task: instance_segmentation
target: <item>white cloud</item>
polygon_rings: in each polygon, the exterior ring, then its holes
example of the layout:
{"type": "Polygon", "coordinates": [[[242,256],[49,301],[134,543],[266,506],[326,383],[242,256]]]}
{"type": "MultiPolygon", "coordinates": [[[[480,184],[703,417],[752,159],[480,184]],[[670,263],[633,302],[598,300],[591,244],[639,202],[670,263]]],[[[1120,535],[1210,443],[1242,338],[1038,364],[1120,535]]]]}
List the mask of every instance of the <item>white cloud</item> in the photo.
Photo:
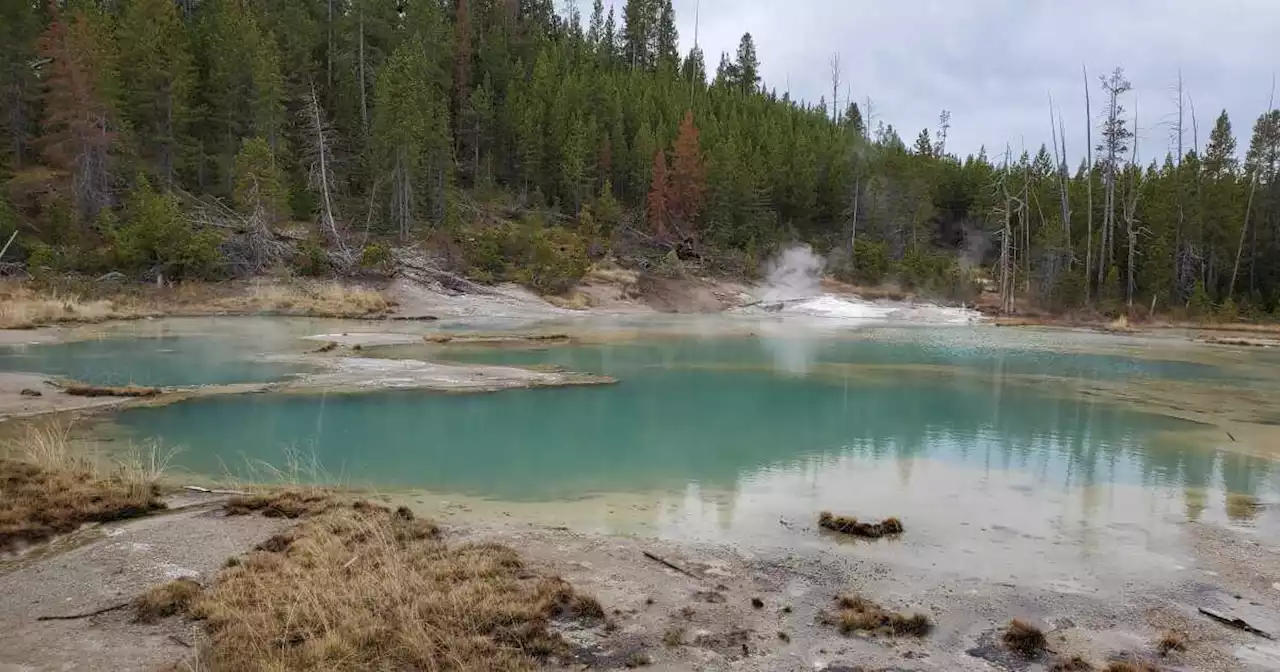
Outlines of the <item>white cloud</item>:
{"type": "MultiPolygon", "coordinates": [[[[1220,109],[1228,109],[1243,152],[1254,120],[1264,112],[1277,60],[1276,36],[1280,35],[1280,0],[968,0],[675,0],[683,50],[693,46],[695,7],[701,3],[698,38],[713,69],[722,50],[733,53],[743,32],[753,33],[766,85],[810,101],[832,96],[828,60],[832,52],[841,54],[844,83],[840,95],[844,105],[845,83],[859,104],[871,96],[876,117],[894,125],[909,144],[923,127],[935,128],[940,109],[952,111],[949,148],[960,153],[975,152],[984,143],[993,155],[1008,142],[1017,150],[1023,141],[1031,151],[1049,140],[1047,98],[1051,93],[1065,114],[1073,165],[1085,150],[1082,64],[1089,68],[1095,115],[1101,109],[1097,76],[1123,66],[1135,89],[1125,102],[1130,114],[1137,105],[1143,161],[1163,157],[1169,146],[1169,125],[1174,109],[1172,90],[1181,68],[1187,91],[1194,97],[1202,146],[1220,109]]],[[[621,17],[622,0],[615,0],[621,17]]]]}

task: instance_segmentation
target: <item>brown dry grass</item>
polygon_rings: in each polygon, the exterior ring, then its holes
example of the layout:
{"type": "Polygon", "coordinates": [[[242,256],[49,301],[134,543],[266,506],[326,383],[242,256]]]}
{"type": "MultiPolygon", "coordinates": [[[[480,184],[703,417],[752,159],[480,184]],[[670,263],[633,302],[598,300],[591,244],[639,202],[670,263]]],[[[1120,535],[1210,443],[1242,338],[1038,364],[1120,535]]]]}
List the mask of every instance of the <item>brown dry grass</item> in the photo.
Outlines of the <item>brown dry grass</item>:
{"type": "Polygon", "coordinates": [[[180,578],[155,587],[134,600],[133,605],[136,620],[145,623],[152,623],[171,616],[186,612],[201,592],[201,585],[191,578],[180,578]]]}
{"type": "Polygon", "coordinates": [[[1083,658],[1078,655],[1068,659],[1064,658],[1057,660],[1050,668],[1050,672],[1090,672],[1095,669],[1093,665],[1083,658]]]}
{"type": "Polygon", "coordinates": [[[1127,661],[1116,661],[1111,663],[1106,667],[1104,672],[1161,672],[1158,667],[1144,661],[1129,662],[1127,661]]]}
{"type": "Polygon", "coordinates": [[[570,654],[568,645],[552,628],[553,621],[564,618],[603,624],[604,611],[594,599],[579,593],[560,578],[543,576],[525,566],[515,550],[491,543],[445,544],[434,524],[416,519],[405,509],[394,511],[366,503],[331,508],[300,523],[269,549],[252,552],[236,565],[223,570],[192,607],[192,615],[203,619],[208,640],[198,653],[197,669],[254,670],[420,669],[425,670],[531,670],[549,656],[570,654]]]}
{"type": "Polygon", "coordinates": [[[907,616],[900,613],[888,611],[874,602],[855,594],[837,596],[837,609],[823,614],[821,619],[824,624],[837,626],[841,633],[864,632],[921,637],[925,636],[932,630],[933,624],[927,615],[918,613],[907,616]]]}
{"type": "Polygon", "coordinates": [[[252,283],[244,294],[216,299],[211,303],[215,307],[240,312],[264,312],[276,314],[330,317],[360,318],[386,314],[393,306],[382,292],[361,287],[351,286],[335,281],[295,281],[286,283],[252,283]]]}
{"type": "Polygon", "coordinates": [[[110,521],[140,516],[165,506],[159,499],[156,483],[169,457],[159,453],[157,446],[152,446],[150,458],[138,455],[118,463],[106,473],[93,462],[74,452],[70,445],[70,430],[67,426],[51,425],[29,427],[24,437],[8,445],[0,456],[0,551],[11,551],[25,544],[42,542],[56,535],[73,531],[85,523],[110,521]]]}
{"type": "Polygon", "coordinates": [[[0,329],[19,329],[59,323],[96,323],[112,319],[133,318],[147,313],[142,306],[127,300],[90,299],[78,294],[56,290],[38,290],[26,284],[9,281],[0,282],[0,329]]]}
{"type": "Polygon", "coordinates": [[[151,397],[161,395],[162,389],[155,387],[148,387],[132,385],[120,386],[103,386],[79,383],[70,383],[62,388],[65,393],[72,396],[91,397],[151,397]]]}
{"type": "Polygon", "coordinates": [[[1156,642],[1156,650],[1163,656],[1167,656],[1170,652],[1177,651],[1181,652],[1186,650],[1188,642],[1187,635],[1181,631],[1173,630],[1166,630],[1156,642]]]}
{"type": "Polygon", "coordinates": [[[0,329],[21,329],[61,323],[96,323],[110,320],[169,315],[247,314],[261,313],[321,317],[360,318],[377,317],[387,314],[394,305],[381,291],[334,281],[297,280],[212,283],[189,282],[173,287],[156,287],[150,285],[61,281],[41,284],[7,280],[0,282],[0,329]]]}
{"type": "Polygon", "coordinates": [[[223,506],[227,515],[247,515],[258,513],[265,517],[294,519],[320,514],[339,505],[329,494],[317,490],[295,489],[286,489],[262,494],[246,495],[233,497],[223,506]]]}
{"type": "Polygon", "coordinates": [[[896,535],[904,532],[904,528],[900,520],[894,516],[877,523],[863,523],[852,517],[835,515],[827,511],[822,511],[819,516],[819,527],[842,533],[867,538],[878,538],[890,535],[896,535]]]}
{"type": "Polygon", "coordinates": [[[1008,625],[1002,636],[1002,640],[1005,646],[1012,651],[1028,659],[1037,658],[1047,647],[1047,639],[1041,629],[1021,619],[1014,619],[1008,625]]]}

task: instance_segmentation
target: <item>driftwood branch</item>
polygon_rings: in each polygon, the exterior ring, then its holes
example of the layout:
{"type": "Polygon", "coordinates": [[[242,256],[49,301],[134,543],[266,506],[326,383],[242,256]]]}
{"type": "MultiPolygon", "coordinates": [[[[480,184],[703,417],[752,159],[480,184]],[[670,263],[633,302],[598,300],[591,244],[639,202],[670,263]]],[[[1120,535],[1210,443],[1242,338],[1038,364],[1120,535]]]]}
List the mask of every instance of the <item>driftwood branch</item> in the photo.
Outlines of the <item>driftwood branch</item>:
{"type": "Polygon", "coordinates": [[[51,615],[41,616],[36,619],[39,621],[70,620],[75,620],[87,618],[126,608],[131,604],[131,600],[113,605],[89,612],[69,615],[51,615]]]}
{"type": "Polygon", "coordinates": [[[695,579],[700,579],[696,575],[685,569],[655,554],[648,551],[643,551],[643,555],[648,558],[678,572],[695,579]]]}
{"type": "Polygon", "coordinates": [[[198,486],[188,485],[182,487],[185,490],[207,494],[238,495],[244,496],[251,494],[247,492],[236,490],[211,489],[198,486]]]}
{"type": "Polygon", "coordinates": [[[412,248],[404,248],[393,251],[396,273],[424,285],[437,285],[447,290],[460,293],[479,294],[493,294],[492,290],[460,276],[437,267],[420,254],[413,254],[412,248]]]}
{"type": "Polygon", "coordinates": [[[1239,617],[1231,617],[1207,608],[1200,607],[1198,612],[1222,624],[1269,639],[1274,639],[1272,635],[1253,626],[1239,617]]]}
{"type": "Polygon", "coordinates": [[[15,229],[3,247],[4,248],[0,248],[0,258],[1,260],[16,237],[18,232],[16,228],[15,229]]]}

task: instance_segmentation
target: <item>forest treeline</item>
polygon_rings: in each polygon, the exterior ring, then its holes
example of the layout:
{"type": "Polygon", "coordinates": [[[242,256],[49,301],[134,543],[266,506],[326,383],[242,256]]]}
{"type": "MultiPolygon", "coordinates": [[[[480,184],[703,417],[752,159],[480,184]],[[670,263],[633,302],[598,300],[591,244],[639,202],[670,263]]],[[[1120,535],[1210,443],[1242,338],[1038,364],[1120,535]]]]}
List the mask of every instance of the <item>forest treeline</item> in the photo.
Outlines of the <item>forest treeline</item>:
{"type": "Polygon", "coordinates": [[[1168,157],[1138,157],[1135,119],[1125,109],[1130,87],[1121,70],[1084,79],[1093,123],[1086,160],[1070,166],[1061,120],[1050,111],[1053,144],[1033,153],[993,147],[962,159],[947,149],[948,113],[907,145],[896,130],[847,99],[833,58],[832,103],[795,101],[764,84],[750,34],[710,72],[700,49],[681,52],[671,0],[625,0],[617,14],[596,0],[586,16],[557,14],[550,0],[5,0],[0,3],[0,244],[19,231],[0,269],[94,275],[116,271],[133,277],[212,278],[264,273],[283,266],[308,275],[386,269],[394,246],[415,243],[442,262],[481,280],[515,280],[547,292],[567,289],[595,259],[610,257],[657,272],[752,273],[777,245],[803,240],[825,254],[836,275],[865,284],[888,281],[962,299],[972,297],[979,276],[992,279],[1009,310],[1018,301],[1053,309],[1178,309],[1195,315],[1273,312],[1280,298],[1280,111],[1254,119],[1247,147],[1240,147],[1226,112],[1217,117],[1202,148],[1200,124],[1179,89],[1177,127],[1168,157]]]}

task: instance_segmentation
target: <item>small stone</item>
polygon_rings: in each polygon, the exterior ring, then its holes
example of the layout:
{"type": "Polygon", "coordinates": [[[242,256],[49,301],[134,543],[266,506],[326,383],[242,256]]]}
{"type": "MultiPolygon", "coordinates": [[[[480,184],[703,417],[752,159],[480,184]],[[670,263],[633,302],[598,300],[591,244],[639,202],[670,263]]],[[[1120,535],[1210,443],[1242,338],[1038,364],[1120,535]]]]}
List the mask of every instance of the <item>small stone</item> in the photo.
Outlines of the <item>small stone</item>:
{"type": "Polygon", "coordinates": [[[28,388],[23,388],[19,394],[24,397],[41,397],[42,393],[36,390],[28,388]]]}
{"type": "Polygon", "coordinates": [[[761,599],[757,597],[753,597],[751,600],[752,607],[758,609],[763,608],[764,603],[761,599]]]}

